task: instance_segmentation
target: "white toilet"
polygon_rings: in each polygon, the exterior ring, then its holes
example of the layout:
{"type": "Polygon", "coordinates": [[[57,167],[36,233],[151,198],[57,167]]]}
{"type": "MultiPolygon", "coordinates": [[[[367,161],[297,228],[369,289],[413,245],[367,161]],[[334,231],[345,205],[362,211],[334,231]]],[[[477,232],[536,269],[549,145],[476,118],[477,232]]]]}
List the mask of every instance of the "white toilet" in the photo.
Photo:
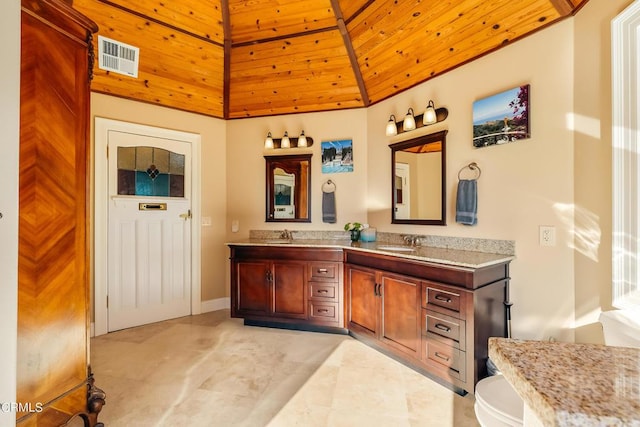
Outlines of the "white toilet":
{"type": "Polygon", "coordinates": [[[496,375],[485,378],[476,384],[474,409],[478,421],[482,427],[490,427],[523,426],[524,403],[506,379],[501,375],[496,375]]]}
{"type": "MultiPolygon", "coordinates": [[[[482,427],[490,427],[523,426],[524,403],[508,382],[502,375],[494,375],[486,378],[478,382],[476,386],[474,407],[477,420],[482,427]]],[[[599,320],[603,327],[604,340],[606,345],[640,348],[640,313],[628,310],[614,310],[601,313],[599,320]]]]}

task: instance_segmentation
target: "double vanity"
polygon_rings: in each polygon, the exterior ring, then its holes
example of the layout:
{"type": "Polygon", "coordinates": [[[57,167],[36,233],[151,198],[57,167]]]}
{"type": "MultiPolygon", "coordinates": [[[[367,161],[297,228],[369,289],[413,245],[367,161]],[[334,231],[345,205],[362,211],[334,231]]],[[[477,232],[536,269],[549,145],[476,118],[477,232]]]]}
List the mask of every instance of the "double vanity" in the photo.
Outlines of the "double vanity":
{"type": "Polygon", "coordinates": [[[231,263],[231,317],[243,318],[246,324],[349,334],[373,347],[461,393],[473,393],[476,382],[487,375],[488,337],[507,337],[507,317],[505,305],[508,301],[509,265],[514,255],[508,242],[495,253],[478,251],[476,239],[448,239],[432,242],[435,246],[405,246],[400,236],[389,235],[383,242],[355,243],[325,235],[310,239],[280,240],[257,234],[245,241],[230,243],[231,263]]]}

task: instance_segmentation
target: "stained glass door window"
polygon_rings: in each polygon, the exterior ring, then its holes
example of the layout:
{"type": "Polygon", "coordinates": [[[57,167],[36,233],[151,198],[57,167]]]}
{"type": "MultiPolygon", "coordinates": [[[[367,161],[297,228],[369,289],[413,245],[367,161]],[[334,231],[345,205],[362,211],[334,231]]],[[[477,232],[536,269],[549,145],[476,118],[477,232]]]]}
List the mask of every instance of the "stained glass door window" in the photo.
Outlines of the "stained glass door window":
{"type": "Polygon", "coordinates": [[[139,146],[137,147],[118,147],[117,154],[118,178],[118,195],[124,195],[151,196],[184,197],[185,155],[180,154],[156,147],[139,146]]]}

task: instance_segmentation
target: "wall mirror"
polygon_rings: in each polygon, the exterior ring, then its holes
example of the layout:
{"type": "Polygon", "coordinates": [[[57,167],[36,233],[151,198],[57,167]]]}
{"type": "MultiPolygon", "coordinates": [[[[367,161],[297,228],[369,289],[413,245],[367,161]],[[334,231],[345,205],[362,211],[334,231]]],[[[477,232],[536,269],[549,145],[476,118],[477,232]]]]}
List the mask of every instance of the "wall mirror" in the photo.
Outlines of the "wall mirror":
{"type": "Polygon", "coordinates": [[[446,194],[445,187],[446,165],[446,130],[439,132],[396,143],[390,145],[392,152],[392,224],[446,225],[446,194]]]}
{"type": "Polygon", "coordinates": [[[266,164],[266,222],[311,222],[311,160],[312,154],[303,154],[299,155],[265,156],[266,164]]]}

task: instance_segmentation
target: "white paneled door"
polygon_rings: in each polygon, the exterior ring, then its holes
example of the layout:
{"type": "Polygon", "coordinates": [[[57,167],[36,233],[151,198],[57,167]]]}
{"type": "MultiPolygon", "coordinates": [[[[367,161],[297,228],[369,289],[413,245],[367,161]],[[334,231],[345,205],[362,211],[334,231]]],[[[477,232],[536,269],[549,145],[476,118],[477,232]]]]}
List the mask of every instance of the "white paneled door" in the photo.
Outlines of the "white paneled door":
{"type": "Polygon", "coordinates": [[[152,136],[111,130],[108,134],[108,161],[109,179],[107,265],[107,288],[108,332],[191,314],[191,143],[152,136]]]}

